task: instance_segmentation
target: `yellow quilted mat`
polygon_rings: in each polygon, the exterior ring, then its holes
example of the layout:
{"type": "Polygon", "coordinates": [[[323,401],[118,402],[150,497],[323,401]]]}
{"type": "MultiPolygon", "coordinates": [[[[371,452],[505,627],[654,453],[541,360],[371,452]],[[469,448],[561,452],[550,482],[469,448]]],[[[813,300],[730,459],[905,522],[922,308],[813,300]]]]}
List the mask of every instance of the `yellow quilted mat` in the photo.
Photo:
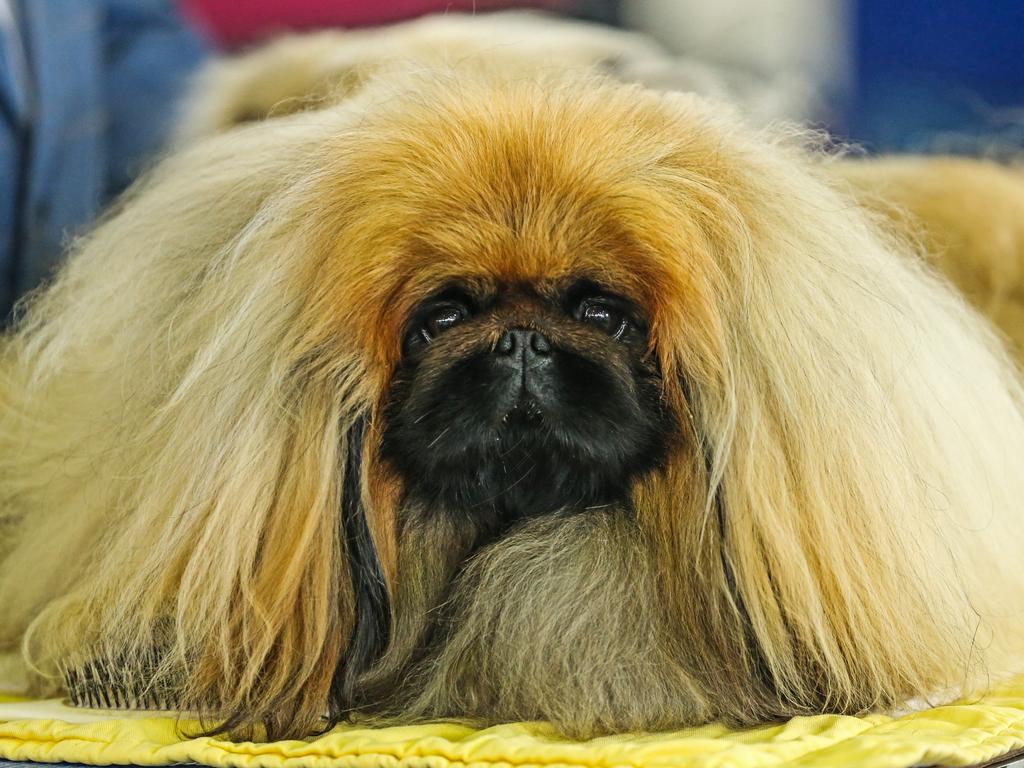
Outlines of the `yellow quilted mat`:
{"type": "Polygon", "coordinates": [[[542,724],[515,724],[480,730],[450,724],[374,729],[342,726],[314,740],[267,743],[235,743],[213,738],[181,739],[172,719],[144,717],[110,719],[102,714],[64,708],[56,702],[0,702],[0,758],[31,761],[155,765],[189,762],[244,768],[511,768],[521,767],[680,768],[771,768],[775,766],[904,768],[919,765],[970,766],[1024,748],[1024,679],[1018,684],[975,702],[941,707],[893,718],[878,714],[862,718],[829,715],[796,718],[785,724],[738,731],[711,725],[667,734],[606,737],[580,743],[560,739],[542,724]]]}

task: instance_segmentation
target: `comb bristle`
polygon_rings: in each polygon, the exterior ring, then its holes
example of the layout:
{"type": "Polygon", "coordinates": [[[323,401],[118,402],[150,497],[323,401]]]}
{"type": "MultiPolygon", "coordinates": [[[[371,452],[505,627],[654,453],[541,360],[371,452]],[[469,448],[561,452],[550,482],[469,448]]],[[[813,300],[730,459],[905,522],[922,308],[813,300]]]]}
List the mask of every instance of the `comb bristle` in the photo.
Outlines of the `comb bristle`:
{"type": "Polygon", "coordinates": [[[67,703],[74,707],[97,709],[114,709],[144,711],[173,711],[179,709],[174,703],[171,696],[163,694],[155,689],[154,680],[158,662],[157,654],[151,651],[147,656],[144,674],[125,679],[119,672],[125,665],[115,663],[103,654],[96,654],[81,664],[63,663],[57,665],[67,692],[67,703]]]}

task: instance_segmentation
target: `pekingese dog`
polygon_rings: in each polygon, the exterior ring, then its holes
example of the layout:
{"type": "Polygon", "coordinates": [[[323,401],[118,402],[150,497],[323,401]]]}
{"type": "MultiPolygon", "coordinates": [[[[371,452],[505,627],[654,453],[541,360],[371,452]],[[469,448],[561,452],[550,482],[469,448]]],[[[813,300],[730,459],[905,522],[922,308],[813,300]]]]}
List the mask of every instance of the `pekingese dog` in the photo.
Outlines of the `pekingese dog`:
{"type": "MultiPolygon", "coordinates": [[[[387,723],[446,718],[481,724],[543,718],[571,736],[678,727],[718,719],[740,725],[814,712],[861,712],[978,691],[1024,667],[1024,576],[1017,565],[1024,543],[1024,394],[1019,373],[993,328],[936,273],[882,202],[927,219],[931,197],[906,184],[887,197],[891,168],[830,160],[793,131],[752,129],[725,106],[687,93],[657,93],[576,67],[492,64],[486,50],[447,63],[386,66],[343,97],[302,112],[228,129],[169,156],[76,246],[56,280],[32,299],[0,352],[1,646],[22,653],[33,687],[95,706],[162,706],[197,712],[214,728],[261,738],[307,735],[346,716],[387,723]]],[[[969,164],[951,176],[1005,217],[976,273],[1020,256],[1024,183],[1009,170],[969,164]]],[[[1011,303],[1010,282],[990,278],[973,298],[1011,303]]],[[[970,231],[974,217],[952,214],[940,232],[970,231]]],[[[985,250],[949,235],[966,254],[985,250]]]]}

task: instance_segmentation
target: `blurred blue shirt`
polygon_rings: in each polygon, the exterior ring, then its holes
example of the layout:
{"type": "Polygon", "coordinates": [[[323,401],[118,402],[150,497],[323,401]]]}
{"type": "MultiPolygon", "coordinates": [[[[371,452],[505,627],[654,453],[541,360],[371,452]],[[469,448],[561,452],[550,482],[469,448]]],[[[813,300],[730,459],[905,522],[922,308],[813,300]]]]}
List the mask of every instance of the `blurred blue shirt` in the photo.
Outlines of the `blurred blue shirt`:
{"type": "Polygon", "coordinates": [[[205,47],[181,18],[170,0],[0,0],[0,319],[7,316],[14,301],[52,273],[69,238],[85,230],[111,198],[124,189],[159,148],[174,120],[176,104],[189,75],[205,57],[205,47]]]}

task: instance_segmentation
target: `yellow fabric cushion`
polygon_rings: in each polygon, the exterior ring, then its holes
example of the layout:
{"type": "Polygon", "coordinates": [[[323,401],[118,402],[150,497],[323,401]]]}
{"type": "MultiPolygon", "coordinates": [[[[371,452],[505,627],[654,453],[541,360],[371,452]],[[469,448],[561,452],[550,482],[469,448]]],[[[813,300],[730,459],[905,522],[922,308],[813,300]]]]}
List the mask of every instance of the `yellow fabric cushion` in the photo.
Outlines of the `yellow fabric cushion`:
{"type": "Polygon", "coordinates": [[[173,719],[135,716],[111,720],[108,714],[71,711],[66,717],[96,721],[74,723],[60,718],[67,709],[50,702],[0,704],[0,757],[11,760],[152,765],[192,761],[214,766],[285,768],[470,768],[559,767],[642,768],[770,768],[774,766],[903,768],[925,764],[964,766],[981,763],[1024,747],[1024,682],[974,702],[941,707],[893,718],[879,714],[861,718],[829,715],[795,718],[786,724],[736,731],[713,725],[665,734],[617,736],[576,743],[557,738],[545,725],[524,723],[479,730],[457,725],[443,724],[376,729],[341,726],[314,740],[267,743],[235,743],[213,738],[182,739],[173,719]],[[20,710],[29,719],[14,719],[20,710]]]}

